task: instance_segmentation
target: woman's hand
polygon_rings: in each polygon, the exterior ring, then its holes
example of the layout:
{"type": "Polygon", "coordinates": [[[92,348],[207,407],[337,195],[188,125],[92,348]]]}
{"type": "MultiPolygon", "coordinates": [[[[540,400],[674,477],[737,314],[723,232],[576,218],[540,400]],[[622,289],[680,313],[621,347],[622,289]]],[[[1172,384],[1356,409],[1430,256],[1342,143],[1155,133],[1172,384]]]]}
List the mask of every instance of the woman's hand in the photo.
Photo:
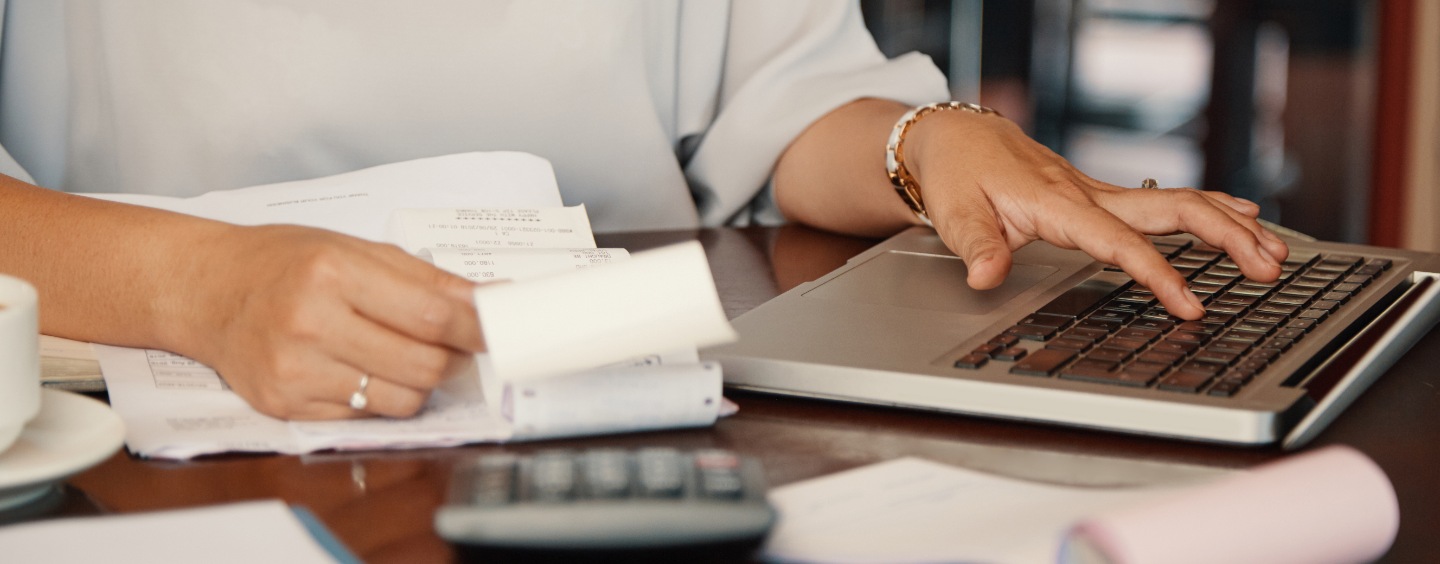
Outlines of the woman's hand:
{"type": "MultiPolygon", "coordinates": [[[[1263,281],[1275,280],[1289,248],[1256,221],[1259,210],[1255,204],[1219,193],[1182,189],[1128,189],[1096,181],[1027,136],[1014,123],[998,115],[948,110],[931,113],[910,126],[903,146],[907,167],[917,180],[929,215],[939,235],[968,265],[970,286],[983,290],[999,285],[1010,270],[1012,251],[1038,239],[1061,247],[1082,250],[1101,261],[1119,266],[1153,292],[1170,313],[1186,319],[1200,318],[1204,310],[1182,278],[1144,236],[1188,232],[1229,253],[1246,276],[1263,281]]],[[[787,217],[822,229],[869,236],[886,235],[919,222],[895,193],[885,173],[884,146],[892,126],[910,107],[884,100],[866,99],[841,107],[815,122],[795,140],[780,160],[775,175],[775,198],[787,217]]]]}
{"type": "Polygon", "coordinates": [[[377,244],[326,231],[294,226],[229,227],[211,243],[199,248],[186,273],[194,290],[183,303],[186,311],[172,312],[184,330],[168,337],[172,349],[214,367],[236,392],[262,413],[285,419],[332,419],[374,414],[395,417],[411,416],[421,408],[434,386],[466,365],[483,344],[472,300],[472,284],[388,245],[377,244]],[[364,411],[352,409],[349,402],[363,375],[369,375],[364,411]]]}
{"type": "Polygon", "coordinates": [[[1142,234],[1192,233],[1210,245],[1226,250],[1247,277],[1269,282],[1280,275],[1280,263],[1288,254],[1288,246],[1258,223],[1259,206],[1222,193],[1182,189],[1128,189],[1093,180],[1049,150],[1026,136],[1014,123],[999,116],[960,111],[932,113],[913,126],[905,143],[908,165],[915,176],[938,234],[968,265],[970,286],[981,290],[998,286],[1010,270],[1011,252],[1039,238],[1062,248],[1081,249],[1100,261],[1119,266],[1143,286],[1151,289],[1172,314],[1192,320],[1203,315],[1203,307],[1181,277],[1142,234]]]}

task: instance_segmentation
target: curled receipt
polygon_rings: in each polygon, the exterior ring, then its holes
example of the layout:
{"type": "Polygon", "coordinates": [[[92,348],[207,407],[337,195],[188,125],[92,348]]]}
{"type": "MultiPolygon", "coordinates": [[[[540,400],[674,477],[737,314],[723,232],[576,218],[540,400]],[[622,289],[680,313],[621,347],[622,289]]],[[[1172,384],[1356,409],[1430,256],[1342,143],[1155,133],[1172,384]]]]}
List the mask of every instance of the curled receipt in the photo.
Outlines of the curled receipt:
{"type": "Polygon", "coordinates": [[[1105,562],[1134,564],[1155,562],[1174,563],[1256,562],[1273,563],[1358,562],[1372,561],[1383,555],[1396,537],[1400,513],[1394,489],[1381,469],[1361,452],[1345,446],[1331,446],[1276,462],[1170,497],[1090,517],[1072,530],[1062,560],[1073,562],[1105,562]]]}
{"type": "Polygon", "coordinates": [[[701,244],[692,241],[634,254],[630,260],[513,283],[482,285],[475,290],[475,302],[488,350],[489,369],[501,379],[511,381],[569,373],[661,351],[713,345],[733,341],[737,336],[725,317],[701,244]]]}

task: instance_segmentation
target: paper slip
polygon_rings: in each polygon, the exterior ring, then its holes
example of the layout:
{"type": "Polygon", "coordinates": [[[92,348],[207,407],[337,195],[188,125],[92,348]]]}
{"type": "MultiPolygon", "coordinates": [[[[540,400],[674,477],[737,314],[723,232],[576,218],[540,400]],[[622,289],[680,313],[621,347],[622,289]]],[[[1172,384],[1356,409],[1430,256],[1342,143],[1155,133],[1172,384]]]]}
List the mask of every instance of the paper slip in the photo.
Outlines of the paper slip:
{"type": "Polygon", "coordinates": [[[429,249],[537,249],[596,248],[584,205],[568,207],[530,208],[400,209],[394,212],[387,228],[387,239],[413,254],[429,249]]]}
{"type": "Polygon", "coordinates": [[[767,560],[798,562],[954,562],[1055,563],[1066,530],[1083,517],[1153,496],[1159,489],[1092,489],[1035,483],[1006,478],[916,458],[901,458],[774,489],[769,496],[780,517],[763,551],[767,560]]]}
{"type": "Polygon", "coordinates": [[[168,210],[241,225],[290,224],[327,229],[373,241],[385,241],[392,212],[406,208],[560,208],[563,204],[549,162],[537,156],[513,151],[457,154],[389,164],[322,178],[211,192],[191,198],[130,194],[84,194],[93,197],[168,210]]]}
{"type": "Polygon", "coordinates": [[[486,337],[488,365],[482,361],[482,377],[513,381],[563,374],[621,361],[658,350],[703,347],[732,341],[738,337],[728,322],[713,285],[713,280],[701,244],[693,241],[636,254],[632,259],[602,267],[534,279],[522,284],[483,285],[475,289],[475,302],[486,337]]]}
{"type": "Polygon", "coordinates": [[[571,249],[422,249],[419,256],[440,268],[475,282],[492,282],[502,280],[525,280],[554,273],[584,269],[629,258],[629,253],[624,249],[575,248],[571,249]]]}
{"type": "Polygon", "coordinates": [[[258,562],[315,563],[355,562],[354,557],[321,528],[324,544],[316,539],[292,510],[278,499],[190,509],[122,515],[60,519],[10,525],[0,528],[0,541],[6,561],[34,563],[53,562],[104,562],[108,564],[174,562],[192,562],[250,564],[258,562]]]}
{"type": "Polygon", "coordinates": [[[1350,447],[1332,446],[1296,455],[1246,471],[1229,472],[1201,483],[1139,488],[1092,488],[1042,484],[997,476],[916,458],[902,458],[774,489],[769,496],[781,516],[763,551],[767,560],[817,562],[942,562],[1069,563],[1350,562],[1373,561],[1385,553],[1398,531],[1399,508],[1388,480],[1374,462],[1350,447]]]}

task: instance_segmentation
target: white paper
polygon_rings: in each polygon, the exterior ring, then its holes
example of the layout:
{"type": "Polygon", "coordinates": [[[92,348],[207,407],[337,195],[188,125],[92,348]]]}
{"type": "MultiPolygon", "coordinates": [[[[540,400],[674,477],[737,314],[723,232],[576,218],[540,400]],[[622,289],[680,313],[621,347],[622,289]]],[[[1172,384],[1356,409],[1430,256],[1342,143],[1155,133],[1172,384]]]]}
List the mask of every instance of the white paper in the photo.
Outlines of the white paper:
{"type": "Polygon", "coordinates": [[[553,249],[444,249],[428,248],[421,251],[419,256],[437,267],[477,283],[507,280],[520,281],[552,274],[584,269],[627,259],[631,256],[625,249],[597,249],[593,248],[553,249]]]}
{"type": "Polygon", "coordinates": [[[607,367],[547,378],[507,382],[503,391],[502,410],[513,426],[516,439],[536,439],[649,429],[706,426],[713,424],[723,409],[722,373],[718,364],[711,362],[685,361],[665,363],[663,355],[654,355],[634,364],[607,367]]]}
{"type": "Polygon", "coordinates": [[[996,476],[916,458],[901,458],[774,489],[768,495],[781,517],[763,549],[766,560],[806,562],[1000,562],[1018,564],[1056,562],[1062,540],[1069,527],[1086,516],[1148,498],[1166,490],[1158,488],[1102,489],[1041,484],[996,476]]]}
{"type": "Polygon", "coordinates": [[[92,361],[96,358],[90,343],[46,335],[40,335],[39,344],[39,354],[43,357],[76,360],[87,360],[92,361]]]}
{"type": "Polygon", "coordinates": [[[189,198],[129,194],[84,194],[92,197],[169,210],[241,225],[292,224],[327,229],[373,241],[384,241],[392,212],[405,208],[527,208],[564,206],[549,162],[540,157],[516,151],[456,154],[384,165],[328,177],[212,192],[189,198]]]}
{"type": "Polygon", "coordinates": [[[562,209],[548,163],[537,157],[514,153],[475,153],[389,165],[317,180],[265,186],[182,199],[141,196],[115,198],[243,224],[294,223],[327,228],[364,237],[376,237],[388,214],[399,209],[387,232],[414,247],[440,267],[479,282],[499,280],[525,281],[485,287],[530,288],[512,304],[491,307],[511,316],[517,307],[532,307],[542,318],[567,322],[571,329],[631,336],[625,343],[601,342],[598,346],[614,348],[598,355],[593,344],[576,348],[575,330],[532,332],[536,325],[497,330],[503,323],[486,325],[487,331],[516,332],[509,341],[495,333],[487,334],[487,345],[523,339],[546,356],[585,360],[559,375],[674,349],[683,351],[659,369],[606,367],[590,377],[578,373],[528,390],[536,397],[554,398],[543,403],[522,401],[519,410],[525,429],[519,436],[499,406],[505,380],[488,377],[489,356],[477,357],[487,369],[484,390],[474,372],[452,379],[433,392],[419,415],[402,420],[378,419],[289,423],[262,415],[229,389],[212,368],[182,356],[161,351],[95,346],[114,408],[127,423],[127,447],[141,456],[178,459],[225,451],[303,453],[326,449],[410,448],[704,424],[734,407],[719,397],[719,365],[700,365],[694,348],[732,338],[699,244],[655,253],[631,267],[559,284],[550,282],[631,262],[623,249],[596,249],[583,206],[562,209]],[[617,308],[644,313],[640,316],[611,315],[617,308]],[[501,249],[467,249],[463,246],[501,244],[501,249]],[[647,303],[624,307],[643,295],[647,303]],[[442,206],[459,209],[404,209],[442,206]]]}
{"type": "Polygon", "coordinates": [[[483,377],[514,381],[569,373],[666,350],[703,347],[732,341],[737,337],[723,312],[701,244],[693,241],[635,254],[631,259],[597,267],[530,280],[524,283],[478,286],[474,300],[486,338],[490,371],[482,368],[483,377]]]}
{"type": "Polygon", "coordinates": [[[414,448],[506,440],[510,435],[510,423],[488,407],[472,374],[451,379],[431,396],[421,414],[407,420],[376,419],[286,422],[259,413],[227,387],[215,371],[196,361],[163,351],[94,345],[104,371],[111,404],[126,422],[126,446],[134,453],[151,458],[182,459],[218,452],[272,452],[298,454],[327,449],[414,448]]]}
{"type": "Polygon", "coordinates": [[[412,254],[417,254],[423,249],[491,249],[544,248],[549,249],[596,248],[584,205],[569,207],[430,209],[398,209],[391,216],[386,238],[412,254]]]}
{"type": "Polygon", "coordinates": [[[192,562],[250,564],[259,562],[312,563],[332,563],[338,561],[319,544],[289,508],[278,499],[180,510],[121,515],[60,519],[10,525],[0,528],[0,542],[6,561],[32,563],[55,562],[103,562],[109,564],[171,562],[192,562]]]}

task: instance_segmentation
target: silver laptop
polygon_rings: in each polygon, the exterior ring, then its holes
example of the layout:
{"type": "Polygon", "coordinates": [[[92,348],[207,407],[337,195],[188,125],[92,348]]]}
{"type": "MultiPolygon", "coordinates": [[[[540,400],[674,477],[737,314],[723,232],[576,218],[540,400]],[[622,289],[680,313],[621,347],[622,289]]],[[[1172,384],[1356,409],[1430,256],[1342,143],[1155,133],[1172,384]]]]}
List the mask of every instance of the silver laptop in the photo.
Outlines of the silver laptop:
{"type": "Polygon", "coordinates": [[[1207,317],[1194,323],[1169,316],[1149,292],[1122,272],[1079,253],[1036,242],[1016,252],[1011,274],[1001,287],[979,292],[966,286],[966,267],[930,229],[914,228],[894,236],[818,280],[801,285],[734,320],[741,340],[703,353],[723,363],[726,385],[756,391],[1040,422],[1221,443],[1302,445],[1314,436],[1435,325],[1440,312],[1440,255],[1333,243],[1293,242],[1282,280],[1268,284],[1246,279],[1223,253],[1187,236],[1151,238],[1207,304],[1207,317]]]}

